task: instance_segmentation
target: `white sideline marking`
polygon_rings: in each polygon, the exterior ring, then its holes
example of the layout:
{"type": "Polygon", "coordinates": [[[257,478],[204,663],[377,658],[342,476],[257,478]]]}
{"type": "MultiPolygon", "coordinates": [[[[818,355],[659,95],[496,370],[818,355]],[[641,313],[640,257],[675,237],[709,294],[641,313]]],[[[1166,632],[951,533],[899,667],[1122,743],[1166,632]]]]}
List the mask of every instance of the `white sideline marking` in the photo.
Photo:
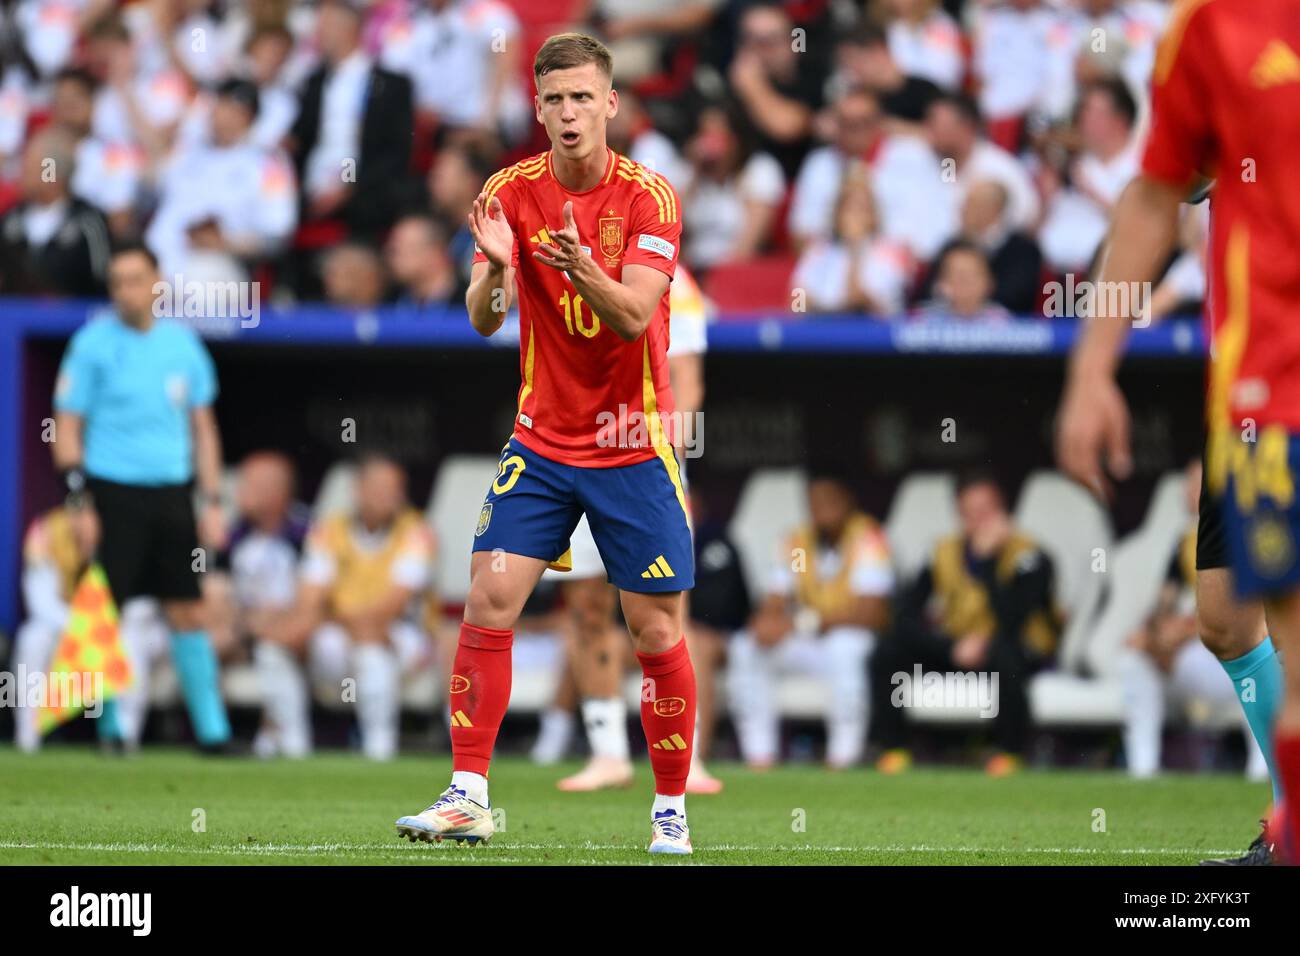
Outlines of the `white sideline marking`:
{"type": "MultiPolygon", "coordinates": [[[[56,850],[135,853],[174,853],[207,855],[310,855],[357,852],[412,853],[420,850],[404,842],[400,844],[390,843],[253,844],[186,847],[182,845],[139,843],[46,843],[0,842],[0,850],[56,850]]],[[[699,848],[706,852],[747,853],[777,851],[846,853],[960,853],[964,854],[1007,853],[1054,855],[1196,855],[1213,856],[1237,853],[1240,849],[1186,848],[1126,848],[1040,847],[1001,848],[964,846],[902,845],[824,846],[808,844],[760,846],[723,844],[705,845],[699,848]]],[[[640,844],[598,844],[506,843],[497,849],[491,846],[455,848],[456,858],[473,860],[483,856],[486,862],[508,862],[514,859],[499,854],[510,850],[622,851],[643,849],[640,844]]]]}

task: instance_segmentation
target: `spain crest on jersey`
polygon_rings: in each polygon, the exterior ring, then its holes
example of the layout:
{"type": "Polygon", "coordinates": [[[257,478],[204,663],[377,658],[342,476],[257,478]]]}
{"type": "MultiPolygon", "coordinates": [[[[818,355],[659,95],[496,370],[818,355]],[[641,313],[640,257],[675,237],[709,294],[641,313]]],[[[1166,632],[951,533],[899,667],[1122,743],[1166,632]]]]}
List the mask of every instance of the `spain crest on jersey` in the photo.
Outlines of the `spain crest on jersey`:
{"type": "Polygon", "coordinates": [[[599,219],[599,247],[603,255],[608,259],[617,259],[622,257],[624,246],[623,217],[607,217],[599,219]]]}

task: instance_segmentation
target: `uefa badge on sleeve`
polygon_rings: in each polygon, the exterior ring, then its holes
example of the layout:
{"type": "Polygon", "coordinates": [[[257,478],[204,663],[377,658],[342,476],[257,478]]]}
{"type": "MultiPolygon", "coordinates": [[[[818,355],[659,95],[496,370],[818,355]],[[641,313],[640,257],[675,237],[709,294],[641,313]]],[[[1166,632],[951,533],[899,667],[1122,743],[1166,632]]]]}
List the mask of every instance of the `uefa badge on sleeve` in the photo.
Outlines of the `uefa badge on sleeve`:
{"type": "Polygon", "coordinates": [[[481,536],[488,528],[491,520],[493,507],[492,503],[488,502],[483,505],[478,520],[475,533],[476,537],[481,536]]]}

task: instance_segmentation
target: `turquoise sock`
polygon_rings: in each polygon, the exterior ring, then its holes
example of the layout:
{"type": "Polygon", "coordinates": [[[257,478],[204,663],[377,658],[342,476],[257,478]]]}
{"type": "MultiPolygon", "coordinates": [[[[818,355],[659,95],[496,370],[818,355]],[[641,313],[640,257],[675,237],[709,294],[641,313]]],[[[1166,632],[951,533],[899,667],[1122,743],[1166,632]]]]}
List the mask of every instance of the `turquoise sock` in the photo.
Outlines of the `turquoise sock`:
{"type": "Polygon", "coordinates": [[[1272,782],[1275,803],[1282,799],[1280,780],[1276,767],[1273,740],[1273,726],[1283,698],[1283,675],[1280,658],[1270,638],[1266,636],[1263,641],[1247,654],[1233,660],[1220,660],[1221,664],[1234,683],[1237,694],[1249,726],[1266,760],[1272,782]]]}
{"type": "Polygon", "coordinates": [[[220,689],[218,660],[205,631],[173,632],[171,646],[173,663],[178,676],[196,737],[200,744],[221,744],[229,739],[231,732],[220,689]]]}
{"type": "Polygon", "coordinates": [[[123,738],[116,699],[108,699],[102,703],[102,711],[96,722],[96,730],[97,736],[101,741],[108,740],[119,740],[123,738]]]}

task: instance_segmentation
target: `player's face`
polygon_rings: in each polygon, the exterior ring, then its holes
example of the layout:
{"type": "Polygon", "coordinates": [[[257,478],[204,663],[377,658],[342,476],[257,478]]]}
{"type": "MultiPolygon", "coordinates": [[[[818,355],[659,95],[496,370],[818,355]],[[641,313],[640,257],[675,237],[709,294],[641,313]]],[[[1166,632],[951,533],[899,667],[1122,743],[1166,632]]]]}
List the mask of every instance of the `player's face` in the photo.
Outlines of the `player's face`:
{"type": "Polygon", "coordinates": [[[540,78],[535,99],[536,118],[545,128],[555,151],[569,160],[581,160],[606,147],[606,128],[608,121],[618,113],[618,97],[608,79],[593,62],[574,68],[550,71],[540,78]]]}
{"type": "Polygon", "coordinates": [[[151,314],[155,297],[154,285],[159,281],[157,271],[145,256],[137,252],[118,255],[111,262],[109,272],[109,291],[114,306],[123,320],[133,324],[151,314]]]}

